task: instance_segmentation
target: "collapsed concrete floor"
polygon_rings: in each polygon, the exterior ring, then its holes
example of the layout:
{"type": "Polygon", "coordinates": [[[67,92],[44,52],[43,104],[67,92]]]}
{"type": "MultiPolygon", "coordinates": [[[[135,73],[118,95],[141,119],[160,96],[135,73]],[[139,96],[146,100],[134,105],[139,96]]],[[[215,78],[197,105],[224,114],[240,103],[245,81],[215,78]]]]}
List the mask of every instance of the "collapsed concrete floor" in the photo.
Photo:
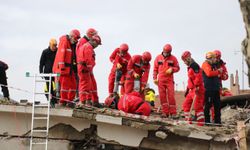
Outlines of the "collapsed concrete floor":
{"type": "MultiPolygon", "coordinates": [[[[212,149],[226,149],[230,150],[239,149],[239,139],[237,128],[237,121],[246,121],[250,116],[250,109],[246,108],[240,108],[233,106],[227,106],[222,109],[222,120],[223,126],[206,126],[200,127],[193,124],[189,124],[182,119],[174,120],[166,118],[162,118],[157,115],[153,115],[148,117],[130,114],[115,110],[105,108],[90,110],[83,110],[64,108],[51,109],[51,116],[49,134],[49,149],[57,150],[56,149],[64,150],[101,149],[156,149],[160,150],[167,149],[179,150],[192,149],[198,150],[203,149],[211,150],[212,149]]],[[[3,149],[28,149],[29,147],[31,112],[31,106],[27,105],[23,106],[19,106],[19,104],[4,105],[0,105],[1,122],[0,127],[0,144],[3,149]]],[[[247,138],[247,142],[249,145],[250,126],[248,122],[246,128],[247,138]]],[[[41,141],[43,136],[39,134],[35,136],[37,140],[41,141]]],[[[38,130],[44,128],[42,125],[37,125],[38,130]]],[[[40,109],[41,114],[47,110],[40,109]]]]}

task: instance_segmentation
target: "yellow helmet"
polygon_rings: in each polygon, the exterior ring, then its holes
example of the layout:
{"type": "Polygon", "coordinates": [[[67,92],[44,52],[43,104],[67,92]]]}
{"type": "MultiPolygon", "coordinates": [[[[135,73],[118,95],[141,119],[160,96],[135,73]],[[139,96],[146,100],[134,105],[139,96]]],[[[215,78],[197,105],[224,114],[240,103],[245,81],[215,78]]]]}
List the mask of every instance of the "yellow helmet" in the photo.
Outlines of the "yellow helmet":
{"type": "Polygon", "coordinates": [[[49,45],[52,46],[56,46],[57,44],[57,42],[55,38],[51,38],[49,42],[49,45]]]}
{"type": "Polygon", "coordinates": [[[214,57],[216,57],[215,53],[210,51],[211,52],[207,52],[206,55],[206,59],[216,58],[214,57]]]}

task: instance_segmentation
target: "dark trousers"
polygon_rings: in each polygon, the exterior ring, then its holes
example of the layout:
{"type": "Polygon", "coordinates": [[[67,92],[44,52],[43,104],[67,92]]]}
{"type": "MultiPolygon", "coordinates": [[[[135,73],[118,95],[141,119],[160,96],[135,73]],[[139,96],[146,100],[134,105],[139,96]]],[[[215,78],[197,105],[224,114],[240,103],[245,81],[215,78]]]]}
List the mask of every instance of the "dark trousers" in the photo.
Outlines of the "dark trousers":
{"type": "MultiPolygon", "coordinates": [[[[52,77],[51,83],[51,90],[50,94],[52,95],[51,101],[52,103],[56,103],[57,102],[56,97],[56,91],[53,90],[53,83],[52,82],[55,81],[54,77],[52,77]]],[[[47,90],[49,90],[49,82],[46,82],[47,90]]],[[[50,77],[45,77],[45,80],[50,80],[50,77]]],[[[48,100],[49,96],[48,93],[47,95],[46,93],[45,95],[48,100]]]]}
{"type": "Polygon", "coordinates": [[[220,92],[218,91],[205,91],[205,106],[204,111],[205,119],[205,123],[210,123],[210,109],[213,104],[214,107],[214,111],[215,115],[214,119],[214,123],[221,124],[221,109],[220,92]]]}
{"type": "MultiPolygon", "coordinates": [[[[0,84],[8,86],[7,85],[7,79],[5,70],[1,69],[0,70],[0,84]]],[[[1,86],[3,94],[4,97],[9,98],[9,92],[8,87],[2,86],[1,86]]]]}

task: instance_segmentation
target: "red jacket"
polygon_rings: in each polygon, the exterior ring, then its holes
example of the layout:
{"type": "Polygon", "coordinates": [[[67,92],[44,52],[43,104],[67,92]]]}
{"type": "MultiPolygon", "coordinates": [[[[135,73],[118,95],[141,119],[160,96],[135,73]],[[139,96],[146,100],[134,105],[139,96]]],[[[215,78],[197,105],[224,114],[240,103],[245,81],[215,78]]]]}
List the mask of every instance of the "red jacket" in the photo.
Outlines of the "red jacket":
{"type": "Polygon", "coordinates": [[[150,67],[150,63],[146,64],[145,66],[145,63],[142,67],[143,71],[143,74],[141,80],[142,88],[145,88],[146,84],[147,84],[150,70],[151,65],[150,67]]]}
{"type": "Polygon", "coordinates": [[[142,63],[141,56],[139,55],[135,55],[129,60],[128,64],[127,69],[129,75],[134,75],[136,73],[141,77],[142,77],[143,71],[142,67],[142,63]]]}
{"type": "Polygon", "coordinates": [[[195,62],[193,62],[188,68],[188,83],[187,87],[190,89],[192,89],[196,87],[203,88],[204,88],[202,73],[202,70],[199,65],[195,62]]]}
{"type": "Polygon", "coordinates": [[[127,67],[128,63],[131,58],[131,57],[129,53],[127,53],[123,56],[120,55],[119,52],[120,51],[119,48],[116,48],[110,56],[110,60],[113,64],[112,71],[114,72],[116,70],[116,66],[119,62],[122,66],[122,68],[121,68],[124,75],[127,71],[127,67]]]}
{"type": "Polygon", "coordinates": [[[158,80],[160,78],[168,78],[173,79],[173,74],[174,73],[178,72],[180,68],[179,65],[179,64],[175,56],[172,55],[168,57],[164,58],[165,57],[161,54],[157,56],[154,62],[153,79],[156,80],[158,76],[158,80]],[[174,69],[173,70],[173,72],[171,75],[166,75],[166,71],[170,68],[174,69]]]}
{"type": "Polygon", "coordinates": [[[85,36],[81,38],[78,42],[76,47],[76,51],[78,49],[83,45],[89,41],[88,37],[85,36]]]}
{"type": "Polygon", "coordinates": [[[119,100],[118,105],[118,109],[128,113],[134,113],[142,115],[149,116],[151,112],[151,110],[149,104],[143,100],[140,96],[140,93],[136,92],[131,92],[133,93],[126,94],[122,96],[119,100]]]}
{"type": "Polygon", "coordinates": [[[56,73],[60,73],[61,75],[65,75],[70,74],[71,68],[73,51],[72,50],[70,41],[67,35],[65,35],[60,38],[57,52],[54,63],[53,68],[53,72],[56,73]]]}
{"type": "Polygon", "coordinates": [[[222,80],[227,80],[228,78],[228,72],[226,67],[226,63],[222,60],[220,60],[217,66],[218,68],[222,68],[222,73],[219,73],[219,79],[222,80]]]}
{"type": "Polygon", "coordinates": [[[86,43],[79,48],[77,52],[77,57],[78,71],[87,72],[92,72],[93,69],[95,65],[95,53],[92,45],[88,42],[86,43]]]}

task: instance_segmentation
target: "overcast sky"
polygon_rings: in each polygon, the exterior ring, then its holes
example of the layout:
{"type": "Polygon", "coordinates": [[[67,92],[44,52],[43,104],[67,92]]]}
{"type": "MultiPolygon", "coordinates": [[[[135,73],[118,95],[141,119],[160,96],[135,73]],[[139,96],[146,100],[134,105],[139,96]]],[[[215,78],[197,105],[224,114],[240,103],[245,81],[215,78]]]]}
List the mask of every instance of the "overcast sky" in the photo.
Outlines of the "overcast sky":
{"type": "MultiPolygon", "coordinates": [[[[160,54],[163,46],[167,43],[171,44],[173,48],[172,53],[178,58],[181,68],[179,72],[175,74],[175,81],[177,84],[177,90],[183,90],[183,82],[187,81],[186,72],[186,67],[181,60],[180,57],[184,50],[190,50],[193,54],[194,59],[200,64],[204,61],[205,53],[212,50],[217,49],[221,50],[223,55],[222,57],[227,63],[229,73],[235,73],[236,69],[241,70],[241,42],[246,35],[239,4],[237,0],[192,0],[186,1],[182,0],[93,0],[89,1],[85,0],[8,0],[0,2],[0,59],[9,64],[9,70],[7,71],[9,85],[27,90],[32,91],[33,87],[33,79],[25,77],[25,72],[29,71],[34,74],[39,72],[39,61],[42,50],[48,46],[48,42],[51,37],[59,38],[61,36],[68,33],[72,29],[76,28],[80,30],[83,37],[86,30],[90,27],[97,29],[102,39],[102,45],[96,49],[96,66],[94,70],[98,86],[98,90],[101,102],[108,94],[108,76],[112,65],[109,61],[109,56],[116,47],[125,42],[130,46],[129,52],[133,55],[136,54],[141,54],[146,50],[151,51],[154,60],[156,55],[160,54]]],[[[32,95],[23,92],[10,89],[11,97],[17,100],[22,99],[31,99],[32,95]]],[[[152,68],[149,80],[150,86],[156,89],[152,82],[152,68]]],[[[224,85],[229,87],[229,81],[225,81],[224,85]]]]}

